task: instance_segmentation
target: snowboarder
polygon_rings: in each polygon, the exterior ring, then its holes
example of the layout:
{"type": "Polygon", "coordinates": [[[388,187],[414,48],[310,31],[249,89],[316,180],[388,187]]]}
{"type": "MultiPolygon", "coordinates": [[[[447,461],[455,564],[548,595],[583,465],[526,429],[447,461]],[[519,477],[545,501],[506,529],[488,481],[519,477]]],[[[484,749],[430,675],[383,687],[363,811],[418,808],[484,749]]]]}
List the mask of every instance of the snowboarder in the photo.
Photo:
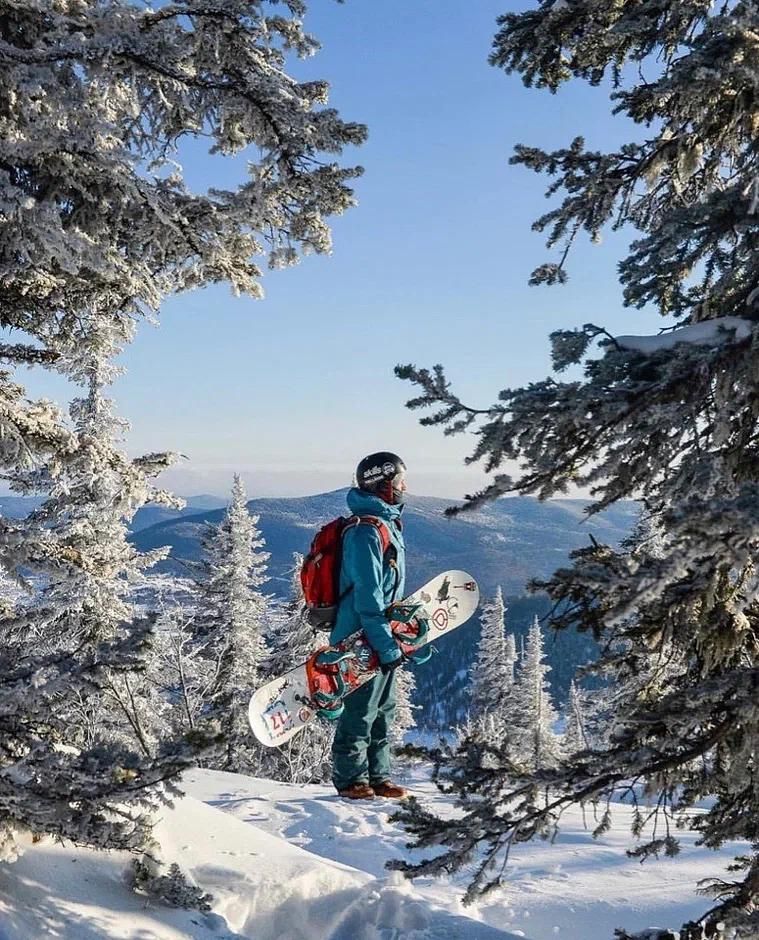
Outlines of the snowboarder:
{"type": "Polygon", "coordinates": [[[377,517],[387,528],[390,536],[388,548],[383,555],[381,535],[375,526],[360,524],[347,529],[344,535],[340,582],[340,602],[330,642],[334,644],[362,628],[381,663],[381,673],[345,699],[345,709],[338,722],[332,750],[334,784],[340,796],[351,799],[371,799],[376,796],[403,800],[408,790],[390,781],[390,749],[388,730],[393,720],[396,700],[394,671],[405,660],[392,634],[386,612],[391,604],[404,596],[405,568],[405,550],[401,520],[406,490],[405,463],[394,453],[380,452],[365,457],[356,468],[356,485],[347,493],[347,503],[352,515],[377,517]]]}

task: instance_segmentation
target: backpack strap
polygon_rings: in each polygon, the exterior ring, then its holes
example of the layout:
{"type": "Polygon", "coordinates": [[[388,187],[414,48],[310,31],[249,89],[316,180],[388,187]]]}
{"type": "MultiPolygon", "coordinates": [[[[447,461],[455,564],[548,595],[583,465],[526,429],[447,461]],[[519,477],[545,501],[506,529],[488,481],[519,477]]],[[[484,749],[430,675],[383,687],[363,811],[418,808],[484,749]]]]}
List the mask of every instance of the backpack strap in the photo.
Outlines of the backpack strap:
{"type": "Polygon", "coordinates": [[[386,522],[378,517],[368,515],[352,516],[344,530],[350,527],[361,524],[365,524],[373,526],[380,536],[383,558],[388,552],[390,548],[394,549],[391,539],[389,529],[386,522]]]}
{"type": "MultiPolygon", "coordinates": [[[[367,515],[353,515],[346,522],[341,533],[342,537],[348,529],[363,524],[373,526],[379,535],[381,544],[383,559],[388,558],[388,564],[395,571],[395,583],[391,604],[395,601],[400,579],[400,575],[396,563],[397,551],[393,545],[387,523],[378,517],[367,515]]],[[[352,584],[339,596],[338,604],[353,590],[354,585],[352,584]]]]}
{"type": "Polygon", "coordinates": [[[358,516],[359,523],[372,524],[379,533],[382,547],[383,559],[388,558],[387,565],[393,569],[395,579],[390,606],[396,602],[400,580],[400,573],[397,566],[397,551],[391,539],[388,524],[383,520],[374,516],[358,516]]]}

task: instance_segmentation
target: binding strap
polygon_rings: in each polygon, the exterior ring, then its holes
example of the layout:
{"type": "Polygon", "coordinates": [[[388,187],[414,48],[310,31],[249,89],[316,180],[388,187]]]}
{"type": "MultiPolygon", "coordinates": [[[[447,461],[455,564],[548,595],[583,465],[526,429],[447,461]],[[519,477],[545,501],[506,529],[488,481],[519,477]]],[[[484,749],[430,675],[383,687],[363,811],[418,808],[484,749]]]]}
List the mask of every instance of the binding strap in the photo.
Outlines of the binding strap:
{"type": "Polygon", "coordinates": [[[344,709],[343,699],[348,688],[343,675],[351,660],[355,659],[355,653],[335,649],[331,647],[323,647],[312,654],[306,662],[306,671],[310,698],[320,717],[329,720],[335,720],[340,717],[344,709]]]}

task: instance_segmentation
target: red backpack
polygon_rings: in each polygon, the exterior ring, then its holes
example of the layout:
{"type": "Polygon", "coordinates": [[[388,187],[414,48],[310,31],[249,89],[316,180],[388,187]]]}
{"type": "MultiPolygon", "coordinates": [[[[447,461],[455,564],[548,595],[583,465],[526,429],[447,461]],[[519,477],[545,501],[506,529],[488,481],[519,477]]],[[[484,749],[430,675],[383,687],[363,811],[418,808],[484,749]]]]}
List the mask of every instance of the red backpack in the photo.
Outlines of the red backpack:
{"type": "Polygon", "coordinates": [[[340,576],[343,536],[348,529],[361,524],[373,525],[379,533],[384,557],[391,545],[390,534],[386,524],[375,516],[352,516],[338,518],[327,524],[317,533],[303,562],[300,575],[308,621],[314,627],[325,630],[331,629],[336,619],[339,603],[353,587],[340,595],[340,576]]]}

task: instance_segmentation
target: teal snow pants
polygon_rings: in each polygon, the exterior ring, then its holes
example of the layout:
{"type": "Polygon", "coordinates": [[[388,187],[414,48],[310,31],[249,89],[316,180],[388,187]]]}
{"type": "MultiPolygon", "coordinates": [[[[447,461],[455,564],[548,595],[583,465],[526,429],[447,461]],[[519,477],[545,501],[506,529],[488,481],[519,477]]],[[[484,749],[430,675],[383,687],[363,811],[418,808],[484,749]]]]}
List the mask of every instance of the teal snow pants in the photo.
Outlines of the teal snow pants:
{"type": "Polygon", "coordinates": [[[356,783],[378,784],[390,780],[390,746],[388,738],[388,731],[393,719],[396,705],[395,674],[391,672],[386,675],[380,674],[346,697],[344,703],[345,709],[338,721],[332,751],[333,767],[332,778],[336,789],[342,790],[356,783]]]}

